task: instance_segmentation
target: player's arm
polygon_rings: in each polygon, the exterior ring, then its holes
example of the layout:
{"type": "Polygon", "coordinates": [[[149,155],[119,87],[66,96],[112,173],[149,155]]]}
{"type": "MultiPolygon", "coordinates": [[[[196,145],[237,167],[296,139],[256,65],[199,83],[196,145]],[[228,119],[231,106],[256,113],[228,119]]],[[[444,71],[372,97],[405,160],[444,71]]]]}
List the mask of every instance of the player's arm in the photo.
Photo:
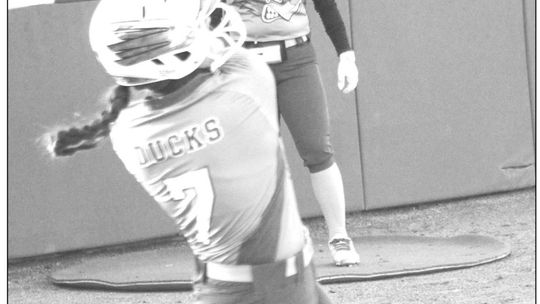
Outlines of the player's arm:
{"type": "Polygon", "coordinates": [[[8,10],[26,7],[39,5],[54,4],[70,3],[74,2],[93,1],[97,1],[95,0],[8,0],[8,10]]]}
{"type": "Polygon", "coordinates": [[[320,16],[325,29],[339,56],[338,75],[338,88],[345,93],[348,93],[355,89],[358,81],[358,73],[355,62],[355,55],[350,45],[347,35],[345,26],[342,17],[334,0],[313,0],[315,9],[320,16]]]}
{"type": "Polygon", "coordinates": [[[316,11],[320,16],[325,29],[336,50],[337,53],[340,54],[344,52],[352,50],[347,35],[345,26],[342,17],[334,0],[313,0],[314,6],[316,11]]]}

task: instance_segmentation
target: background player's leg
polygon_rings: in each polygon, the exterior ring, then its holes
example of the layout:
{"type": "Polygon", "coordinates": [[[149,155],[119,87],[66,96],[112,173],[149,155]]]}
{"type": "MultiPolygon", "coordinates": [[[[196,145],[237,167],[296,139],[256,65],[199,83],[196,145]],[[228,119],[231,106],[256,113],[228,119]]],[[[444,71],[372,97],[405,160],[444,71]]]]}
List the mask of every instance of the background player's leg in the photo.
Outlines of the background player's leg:
{"type": "Polygon", "coordinates": [[[354,248],[354,244],[347,234],[346,225],[346,219],[345,215],[346,211],[343,184],[341,174],[339,168],[335,162],[330,167],[321,171],[310,174],[313,189],[315,196],[318,201],[326,222],[328,228],[329,238],[329,248],[334,260],[337,265],[344,265],[355,264],[359,262],[359,256],[354,248]]]}
{"type": "Polygon", "coordinates": [[[328,229],[329,237],[332,238],[340,237],[338,238],[348,237],[345,222],[345,199],[341,173],[336,163],[334,163],[328,168],[324,170],[310,174],[313,190],[316,198],[320,205],[320,207],[325,218],[328,229]]]}

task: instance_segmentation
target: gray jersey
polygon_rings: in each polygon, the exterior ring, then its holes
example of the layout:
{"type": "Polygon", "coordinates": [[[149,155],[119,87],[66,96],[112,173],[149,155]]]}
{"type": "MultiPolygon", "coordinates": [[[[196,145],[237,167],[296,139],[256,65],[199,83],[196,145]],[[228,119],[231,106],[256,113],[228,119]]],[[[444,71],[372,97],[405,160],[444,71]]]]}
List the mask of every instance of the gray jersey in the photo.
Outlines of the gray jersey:
{"type": "Polygon", "coordinates": [[[243,52],[230,60],[215,73],[202,74],[183,87],[167,95],[148,101],[143,90],[120,114],[111,131],[111,137],[114,149],[127,168],[175,222],[200,260],[226,263],[252,263],[274,261],[278,240],[282,233],[279,228],[284,216],[283,211],[296,204],[285,165],[278,125],[275,86],[272,75],[267,66],[243,52]]]}

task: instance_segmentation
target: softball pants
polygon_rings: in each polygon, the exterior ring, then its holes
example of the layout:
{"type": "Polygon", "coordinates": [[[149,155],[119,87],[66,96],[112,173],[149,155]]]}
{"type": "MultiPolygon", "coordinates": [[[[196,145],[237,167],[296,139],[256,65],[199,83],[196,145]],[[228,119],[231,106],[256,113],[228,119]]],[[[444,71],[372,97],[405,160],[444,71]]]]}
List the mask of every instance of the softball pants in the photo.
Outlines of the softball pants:
{"type": "Polygon", "coordinates": [[[334,151],[330,141],[330,127],[326,96],[312,43],[308,42],[284,49],[286,58],[280,63],[270,65],[276,79],[279,111],[291,133],[298,151],[306,166],[312,174],[329,168],[334,162],[334,151]]]}

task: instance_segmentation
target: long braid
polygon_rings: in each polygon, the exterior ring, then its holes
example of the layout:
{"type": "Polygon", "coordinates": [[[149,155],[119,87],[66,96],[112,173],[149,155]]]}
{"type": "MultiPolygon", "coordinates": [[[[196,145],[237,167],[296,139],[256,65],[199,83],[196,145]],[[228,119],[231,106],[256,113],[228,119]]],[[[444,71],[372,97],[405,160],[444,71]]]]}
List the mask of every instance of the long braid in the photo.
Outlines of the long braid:
{"type": "Polygon", "coordinates": [[[113,90],[109,100],[111,108],[101,113],[101,117],[80,128],[72,127],[66,130],[62,130],[50,136],[49,151],[54,156],[68,156],[73,154],[78,151],[94,148],[100,141],[109,135],[110,131],[110,124],[116,120],[121,110],[125,108],[129,102],[129,87],[118,85],[113,90]]]}

